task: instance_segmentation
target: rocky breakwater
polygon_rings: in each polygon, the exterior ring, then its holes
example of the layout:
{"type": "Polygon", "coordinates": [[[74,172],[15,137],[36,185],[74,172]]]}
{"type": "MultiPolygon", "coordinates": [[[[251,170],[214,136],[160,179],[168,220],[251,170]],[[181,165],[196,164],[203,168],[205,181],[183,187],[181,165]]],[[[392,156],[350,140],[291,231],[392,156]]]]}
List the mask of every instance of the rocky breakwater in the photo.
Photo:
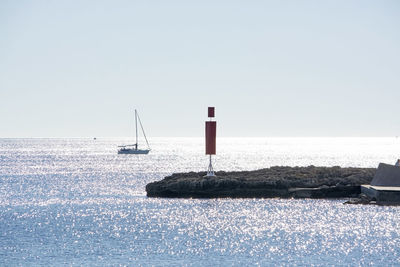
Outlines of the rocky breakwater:
{"type": "Polygon", "coordinates": [[[375,168],[352,168],[330,167],[317,167],[313,166],[303,167],[285,167],[278,166],[269,168],[251,171],[231,172],[220,171],[216,173],[217,177],[204,177],[205,172],[176,173],[161,180],[147,184],[146,189],[148,197],[216,198],[221,197],[244,198],[271,198],[275,197],[286,198],[331,198],[354,197],[360,195],[360,184],[370,184],[376,170],[375,168]]]}

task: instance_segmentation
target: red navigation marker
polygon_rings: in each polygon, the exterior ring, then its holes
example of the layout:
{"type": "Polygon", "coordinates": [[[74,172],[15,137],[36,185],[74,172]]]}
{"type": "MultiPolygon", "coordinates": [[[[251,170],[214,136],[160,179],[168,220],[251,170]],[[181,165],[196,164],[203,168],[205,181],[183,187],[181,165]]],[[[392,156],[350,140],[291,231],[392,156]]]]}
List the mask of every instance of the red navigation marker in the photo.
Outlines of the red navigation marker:
{"type": "Polygon", "coordinates": [[[215,155],[216,153],[216,122],[214,121],[208,121],[207,120],[205,129],[206,139],[206,154],[209,155],[215,155]]]}
{"type": "Polygon", "coordinates": [[[208,117],[210,118],[215,117],[215,108],[213,107],[208,107],[208,117]]]}
{"type": "Polygon", "coordinates": [[[206,155],[210,155],[210,159],[208,168],[206,177],[207,176],[215,176],[212,165],[212,161],[211,156],[216,154],[216,122],[211,120],[215,115],[215,108],[213,107],[208,107],[208,116],[210,119],[210,121],[206,121],[205,124],[205,133],[206,141],[205,139],[206,149],[206,155]]]}

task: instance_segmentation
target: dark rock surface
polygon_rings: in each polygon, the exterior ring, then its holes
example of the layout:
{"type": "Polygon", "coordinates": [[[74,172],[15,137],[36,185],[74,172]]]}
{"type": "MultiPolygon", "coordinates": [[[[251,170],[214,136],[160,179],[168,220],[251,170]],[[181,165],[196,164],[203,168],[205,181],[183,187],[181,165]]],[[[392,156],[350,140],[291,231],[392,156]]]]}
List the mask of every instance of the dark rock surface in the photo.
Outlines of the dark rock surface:
{"type": "Polygon", "coordinates": [[[342,204],[376,204],[376,201],[366,195],[362,193],[357,197],[356,198],[352,198],[344,203],[342,204]]]}
{"type": "Polygon", "coordinates": [[[289,198],[330,198],[355,197],[360,194],[360,184],[370,184],[376,170],[375,168],[352,168],[330,167],[317,167],[313,166],[303,167],[284,167],[278,166],[254,171],[230,172],[220,171],[216,173],[217,177],[203,177],[206,172],[201,172],[177,173],[167,177],[160,181],[150,183],[146,185],[147,196],[151,197],[218,198],[216,197],[261,198],[270,198],[274,197],[289,198]]]}

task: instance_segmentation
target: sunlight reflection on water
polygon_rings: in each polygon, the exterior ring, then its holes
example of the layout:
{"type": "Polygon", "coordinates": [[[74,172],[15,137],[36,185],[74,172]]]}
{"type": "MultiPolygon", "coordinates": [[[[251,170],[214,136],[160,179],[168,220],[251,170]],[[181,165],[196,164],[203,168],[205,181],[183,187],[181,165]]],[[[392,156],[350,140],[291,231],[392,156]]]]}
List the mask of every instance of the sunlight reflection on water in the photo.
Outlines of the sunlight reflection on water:
{"type": "MultiPolygon", "coordinates": [[[[116,155],[116,146],[127,141],[118,139],[93,140],[83,139],[0,139],[0,194],[0,265],[117,265],[121,264],[150,265],[252,265],[256,264],[267,265],[277,264],[284,265],[396,265],[400,264],[400,217],[398,207],[342,205],[343,200],[231,199],[152,199],[145,197],[144,187],[149,182],[161,179],[172,172],[197,171],[204,170],[208,160],[203,154],[203,140],[199,138],[156,138],[151,141],[153,149],[148,156],[116,155]]],[[[393,163],[400,150],[399,139],[388,138],[220,138],[218,142],[218,149],[215,164],[217,170],[251,170],[275,165],[304,166],[311,165],[376,167],[379,162],[393,163]]]]}

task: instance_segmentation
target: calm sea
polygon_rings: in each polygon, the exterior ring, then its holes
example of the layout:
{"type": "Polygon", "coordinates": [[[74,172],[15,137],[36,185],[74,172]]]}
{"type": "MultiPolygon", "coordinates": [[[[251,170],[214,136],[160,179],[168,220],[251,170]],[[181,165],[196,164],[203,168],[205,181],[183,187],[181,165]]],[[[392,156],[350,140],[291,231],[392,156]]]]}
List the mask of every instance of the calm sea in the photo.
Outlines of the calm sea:
{"type": "MultiPolygon", "coordinates": [[[[145,197],[145,184],[175,172],[206,170],[207,164],[202,138],[151,138],[152,151],[147,155],[117,155],[115,146],[132,142],[128,139],[100,139],[0,139],[0,266],[75,265],[191,266],[262,265],[400,265],[400,207],[390,207],[355,205],[343,205],[344,200],[278,199],[155,199],[145,197]]],[[[214,164],[216,170],[250,170],[277,165],[296,166],[336,166],[377,167],[379,162],[394,163],[400,156],[400,139],[394,138],[218,138],[214,164]]]]}

